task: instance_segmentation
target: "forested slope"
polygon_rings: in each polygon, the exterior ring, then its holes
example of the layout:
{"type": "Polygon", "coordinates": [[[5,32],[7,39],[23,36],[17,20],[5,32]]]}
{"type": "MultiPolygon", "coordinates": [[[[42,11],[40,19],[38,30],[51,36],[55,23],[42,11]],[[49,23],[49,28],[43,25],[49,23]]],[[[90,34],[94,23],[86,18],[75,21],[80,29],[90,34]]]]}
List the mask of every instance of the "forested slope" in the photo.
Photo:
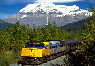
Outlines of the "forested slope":
{"type": "Polygon", "coordinates": [[[54,25],[50,24],[44,27],[35,28],[34,26],[34,28],[30,28],[30,27],[24,25],[20,25],[18,21],[15,25],[11,24],[9,24],[9,25],[4,31],[0,30],[0,38],[1,36],[0,41],[0,52],[1,50],[0,56],[1,54],[0,59],[3,61],[0,61],[0,66],[8,66],[8,64],[17,62],[17,60],[21,58],[20,57],[21,48],[24,47],[25,43],[31,41],[35,41],[50,40],[64,40],[64,41],[72,39],[73,40],[78,40],[82,38],[80,36],[82,35],[80,30],[74,31],[69,31],[69,32],[65,30],[58,28],[54,22],[54,25]]]}

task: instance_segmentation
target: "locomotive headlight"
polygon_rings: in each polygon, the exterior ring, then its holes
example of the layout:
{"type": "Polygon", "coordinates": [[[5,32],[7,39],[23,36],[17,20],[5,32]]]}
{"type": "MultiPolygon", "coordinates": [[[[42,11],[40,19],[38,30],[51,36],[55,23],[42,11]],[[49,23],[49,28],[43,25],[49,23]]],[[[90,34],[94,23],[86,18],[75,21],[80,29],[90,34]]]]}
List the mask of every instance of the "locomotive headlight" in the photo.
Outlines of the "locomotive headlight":
{"type": "Polygon", "coordinates": [[[36,57],[35,59],[37,59],[36,57]]]}

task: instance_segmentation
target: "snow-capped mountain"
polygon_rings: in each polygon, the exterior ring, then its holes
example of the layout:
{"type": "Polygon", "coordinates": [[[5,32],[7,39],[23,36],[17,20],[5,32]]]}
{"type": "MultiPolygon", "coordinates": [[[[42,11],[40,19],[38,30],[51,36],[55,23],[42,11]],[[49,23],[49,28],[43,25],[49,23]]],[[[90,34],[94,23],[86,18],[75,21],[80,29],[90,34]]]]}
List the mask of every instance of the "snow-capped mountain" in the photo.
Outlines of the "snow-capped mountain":
{"type": "Polygon", "coordinates": [[[60,13],[62,11],[60,10],[56,7],[55,6],[54,4],[41,3],[36,3],[34,4],[30,4],[28,5],[24,8],[19,11],[20,12],[25,13],[29,12],[36,13],[51,13],[49,12],[53,13],[55,12],[56,13],[60,13]]]}
{"type": "Polygon", "coordinates": [[[3,20],[10,23],[14,23],[18,21],[21,23],[19,24],[23,24],[28,25],[32,27],[35,25],[36,26],[42,26],[47,24],[49,20],[52,24],[54,21],[55,21],[58,26],[62,26],[67,24],[69,23],[76,22],[92,15],[92,13],[87,10],[79,9],[79,7],[75,5],[71,6],[61,5],[56,5],[52,3],[36,3],[32,4],[29,4],[22,9],[16,14],[15,14],[12,16],[5,19],[3,20]]]}
{"type": "Polygon", "coordinates": [[[36,13],[48,13],[46,14],[51,13],[57,13],[58,14],[59,13],[67,15],[76,14],[80,14],[78,13],[83,14],[85,13],[85,15],[88,15],[86,14],[91,15],[90,11],[89,13],[88,10],[85,10],[79,9],[79,7],[75,5],[71,6],[61,5],[56,5],[52,3],[51,4],[45,3],[36,3],[34,4],[30,4],[28,5],[24,8],[19,11],[19,12],[24,13],[29,13],[27,12],[36,13]]]}

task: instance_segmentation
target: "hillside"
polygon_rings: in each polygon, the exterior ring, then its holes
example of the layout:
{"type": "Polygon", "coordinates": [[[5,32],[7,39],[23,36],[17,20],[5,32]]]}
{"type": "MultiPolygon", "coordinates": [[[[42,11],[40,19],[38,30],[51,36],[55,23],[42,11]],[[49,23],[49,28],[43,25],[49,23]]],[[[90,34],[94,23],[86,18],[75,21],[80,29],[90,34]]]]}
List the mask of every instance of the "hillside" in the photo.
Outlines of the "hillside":
{"type": "Polygon", "coordinates": [[[3,30],[5,30],[8,26],[10,23],[0,20],[0,28],[3,30]]]}
{"type": "Polygon", "coordinates": [[[77,30],[81,29],[84,24],[86,21],[85,19],[81,20],[80,20],[76,22],[67,24],[68,25],[60,26],[60,28],[66,30],[69,26],[71,29],[72,30],[77,30]]]}
{"type": "MultiPolygon", "coordinates": [[[[83,20],[79,20],[79,21],[67,24],[63,26],[58,27],[64,30],[66,30],[69,26],[71,29],[72,30],[78,30],[83,26],[86,21],[84,18],[83,20]]],[[[8,26],[10,23],[0,20],[0,28],[2,28],[2,30],[5,30],[8,26]]],[[[27,24],[27,26],[28,26],[28,25],[27,24]]]]}

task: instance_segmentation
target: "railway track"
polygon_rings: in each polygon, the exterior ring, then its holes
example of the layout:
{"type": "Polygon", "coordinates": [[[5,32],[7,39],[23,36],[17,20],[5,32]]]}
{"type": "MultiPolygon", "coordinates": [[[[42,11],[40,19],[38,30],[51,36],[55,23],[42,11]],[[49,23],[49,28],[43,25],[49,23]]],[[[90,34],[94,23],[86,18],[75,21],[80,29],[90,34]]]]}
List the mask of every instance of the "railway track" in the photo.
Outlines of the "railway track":
{"type": "Polygon", "coordinates": [[[38,63],[37,62],[39,61],[39,59],[36,63],[37,63],[36,65],[35,63],[30,65],[26,64],[28,65],[24,65],[24,64],[20,66],[67,66],[68,62],[68,57],[69,57],[68,53],[72,52],[71,51],[67,53],[62,52],[58,53],[60,55],[55,55],[51,57],[53,57],[52,60],[46,58],[42,63],[40,63],[42,62],[38,63]],[[46,59],[47,59],[47,60],[46,61],[46,59]]]}
{"type": "Polygon", "coordinates": [[[45,62],[50,61],[57,58],[62,56],[66,54],[67,53],[63,51],[58,53],[57,53],[47,56],[39,58],[30,58],[28,59],[24,58],[24,59],[19,61],[18,64],[22,64],[22,66],[29,65],[35,65],[33,66],[41,65],[43,63],[47,63],[45,62]]]}
{"type": "MultiPolygon", "coordinates": [[[[68,59],[69,55],[67,54],[64,55],[59,57],[55,59],[48,61],[45,63],[44,63],[37,65],[22,65],[20,64],[21,65],[14,64],[9,65],[11,66],[69,66],[67,65],[68,63],[68,59]]],[[[75,53],[75,52],[74,51],[74,53],[75,53]]]]}
{"type": "Polygon", "coordinates": [[[68,61],[68,58],[67,58],[68,54],[65,55],[57,58],[50,61],[47,61],[46,63],[43,63],[39,65],[21,65],[21,66],[66,66],[67,63],[64,63],[68,61]],[[64,61],[66,61],[64,62],[64,61]]]}

